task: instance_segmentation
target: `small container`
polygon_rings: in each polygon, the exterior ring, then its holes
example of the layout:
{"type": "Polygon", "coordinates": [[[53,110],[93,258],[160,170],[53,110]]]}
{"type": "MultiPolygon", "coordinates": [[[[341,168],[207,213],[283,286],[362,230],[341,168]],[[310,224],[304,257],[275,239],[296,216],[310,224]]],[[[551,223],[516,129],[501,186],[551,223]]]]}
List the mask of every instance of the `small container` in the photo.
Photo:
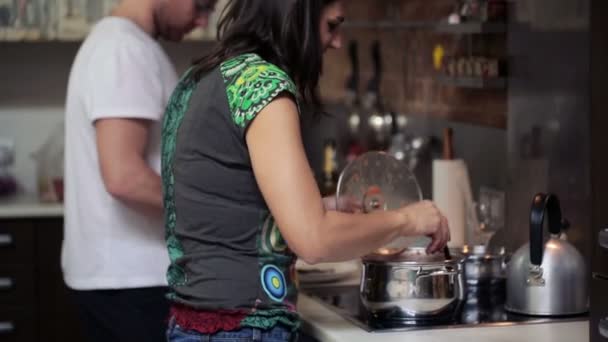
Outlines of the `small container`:
{"type": "Polygon", "coordinates": [[[485,245],[476,245],[474,246],[464,246],[462,250],[463,259],[464,278],[468,285],[477,286],[483,286],[488,285],[492,286],[504,283],[506,279],[506,268],[507,256],[503,247],[499,252],[494,254],[489,252],[485,245]]]}
{"type": "Polygon", "coordinates": [[[42,202],[60,202],[63,200],[64,160],[64,129],[62,123],[55,128],[44,143],[40,147],[37,151],[33,152],[31,156],[35,163],[37,179],[38,198],[42,202]]]}

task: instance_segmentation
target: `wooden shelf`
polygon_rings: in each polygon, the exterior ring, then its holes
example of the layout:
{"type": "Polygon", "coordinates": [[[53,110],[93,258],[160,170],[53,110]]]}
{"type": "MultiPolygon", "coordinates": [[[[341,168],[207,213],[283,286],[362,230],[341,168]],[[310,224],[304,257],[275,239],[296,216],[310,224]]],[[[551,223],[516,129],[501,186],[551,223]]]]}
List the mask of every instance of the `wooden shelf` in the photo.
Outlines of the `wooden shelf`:
{"type": "Polygon", "coordinates": [[[507,85],[506,78],[502,77],[496,78],[465,77],[452,77],[444,75],[436,76],[437,81],[443,84],[451,86],[467,88],[484,89],[504,89],[507,85]]]}
{"type": "Polygon", "coordinates": [[[443,22],[436,25],[435,29],[437,32],[455,34],[476,34],[507,33],[507,25],[502,22],[466,22],[458,24],[451,24],[443,22]]]}

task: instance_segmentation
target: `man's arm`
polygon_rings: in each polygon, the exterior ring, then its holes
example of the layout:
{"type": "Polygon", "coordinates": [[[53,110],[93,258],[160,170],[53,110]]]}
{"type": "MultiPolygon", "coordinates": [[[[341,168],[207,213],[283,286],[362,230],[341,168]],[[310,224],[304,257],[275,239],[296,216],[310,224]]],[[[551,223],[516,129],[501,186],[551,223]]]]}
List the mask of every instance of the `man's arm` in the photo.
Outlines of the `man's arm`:
{"type": "Polygon", "coordinates": [[[158,212],[162,211],[161,178],[147,163],[145,155],[148,144],[149,129],[152,121],[139,119],[100,119],[95,122],[97,148],[101,173],[105,187],[112,196],[131,205],[141,206],[158,212]]]}

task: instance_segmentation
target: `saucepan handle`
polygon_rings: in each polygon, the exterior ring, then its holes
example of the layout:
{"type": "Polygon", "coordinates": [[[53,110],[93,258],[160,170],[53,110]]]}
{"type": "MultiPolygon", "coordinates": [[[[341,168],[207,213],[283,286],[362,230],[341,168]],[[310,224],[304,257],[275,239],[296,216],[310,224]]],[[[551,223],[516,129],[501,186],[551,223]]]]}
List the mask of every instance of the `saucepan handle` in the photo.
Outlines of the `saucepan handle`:
{"type": "Polygon", "coordinates": [[[416,280],[423,278],[436,276],[457,275],[458,271],[454,269],[450,268],[442,268],[444,269],[437,270],[433,270],[431,271],[419,269],[416,274],[416,280]]]}

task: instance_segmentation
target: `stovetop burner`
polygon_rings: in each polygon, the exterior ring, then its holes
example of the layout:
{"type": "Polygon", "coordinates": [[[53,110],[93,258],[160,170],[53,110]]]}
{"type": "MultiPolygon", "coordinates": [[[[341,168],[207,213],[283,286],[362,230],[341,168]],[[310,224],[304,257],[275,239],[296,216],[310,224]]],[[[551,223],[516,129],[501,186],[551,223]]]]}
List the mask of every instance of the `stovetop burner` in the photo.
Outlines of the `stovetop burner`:
{"type": "Polygon", "coordinates": [[[323,287],[304,289],[303,292],[320,302],[343,317],[365,330],[372,332],[417,330],[426,329],[481,326],[527,324],[586,320],[587,315],[560,317],[543,317],[529,316],[510,313],[504,310],[505,294],[505,287],[504,282],[492,287],[468,287],[464,301],[456,303],[457,308],[448,315],[411,319],[401,318],[389,315],[382,315],[370,313],[363,305],[360,299],[358,286],[323,287]]]}

